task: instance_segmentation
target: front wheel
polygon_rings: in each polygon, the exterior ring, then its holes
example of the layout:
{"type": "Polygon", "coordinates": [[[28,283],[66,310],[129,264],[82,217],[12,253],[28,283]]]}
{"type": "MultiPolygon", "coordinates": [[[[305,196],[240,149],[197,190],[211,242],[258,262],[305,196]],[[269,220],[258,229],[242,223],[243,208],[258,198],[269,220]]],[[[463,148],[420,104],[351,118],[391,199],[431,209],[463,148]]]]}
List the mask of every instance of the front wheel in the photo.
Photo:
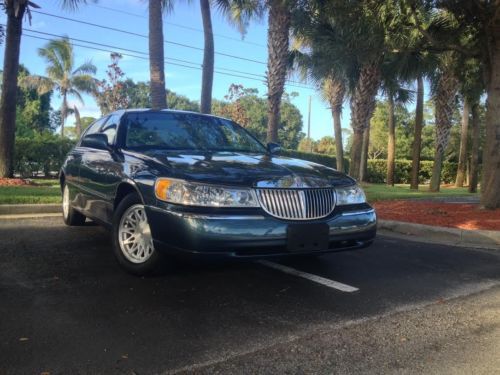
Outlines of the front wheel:
{"type": "Polygon", "coordinates": [[[112,231],[114,252],[118,262],[124,269],[133,274],[141,276],[151,273],[159,268],[162,260],[161,255],[154,247],[153,240],[145,208],[138,195],[134,193],[128,195],[121,201],[116,209],[113,220],[113,229],[112,231]]]}
{"type": "Polygon", "coordinates": [[[62,193],[63,197],[62,198],[62,203],[63,219],[65,224],[69,226],[80,226],[85,224],[86,218],[84,215],[77,211],[71,206],[71,202],[69,188],[66,182],[63,186],[62,193]]]}

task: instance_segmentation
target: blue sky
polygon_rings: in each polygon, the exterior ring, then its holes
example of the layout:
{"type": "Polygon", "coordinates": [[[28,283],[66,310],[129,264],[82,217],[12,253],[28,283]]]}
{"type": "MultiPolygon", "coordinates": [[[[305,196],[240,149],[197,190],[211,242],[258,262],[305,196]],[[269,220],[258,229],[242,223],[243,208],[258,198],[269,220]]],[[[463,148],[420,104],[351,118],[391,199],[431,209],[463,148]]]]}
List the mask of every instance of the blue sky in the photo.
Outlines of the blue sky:
{"type": "MultiPolygon", "coordinates": [[[[32,38],[27,35],[52,38],[35,32],[57,34],[148,53],[148,39],[125,34],[56,18],[33,12],[32,23],[25,22],[25,31],[22,41],[20,61],[34,74],[45,74],[45,63],[37,54],[37,49],[48,41],[32,38]]],[[[267,50],[266,46],[267,26],[265,19],[251,23],[243,40],[240,33],[226,21],[215,9],[212,14],[215,37],[215,51],[262,62],[258,63],[236,59],[216,54],[215,61],[216,70],[230,69],[263,76],[266,70],[267,50]]],[[[60,9],[60,0],[42,1],[36,2],[42,7],[39,11],[147,35],[147,1],[139,0],[101,0],[96,4],[83,6],[75,12],[60,9]]],[[[197,68],[193,69],[167,63],[165,67],[167,89],[199,101],[201,75],[202,51],[167,43],[165,47],[165,57],[184,60],[192,63],[181,63],[197,68]]],[[[164,16],[164,40],[203,48],[203,35],[201,31],[201,18],[198,1],[189,3],[179,1],[172,13],[164,16]]],[[[300,95],[292,101],[299,108],[303,116],[304,124],[303,132],[307,132],[308,97],[312,94],[311,136],[315,139],[334,133],[329,109],[313,89],[287,86],[286,92],[296,92],[300,95]]],[[[254,79],[215,74],[213,93],[214,98],[222,99],[231,83],[241,84],[248,88],[257,88],[263,97],[266,92],[266,87],[260,78],[254,79]]],[[[98,67],[97,78],[104,78],[106,69],[110,61],[109,52],[94,50],[75,46],[75,63],[80,64],[89,59],[98,67]]],[[[124,56],[119,64],[126,75],[136,81],[147,81],[149,77],[149,66],[147,60],[124,56]]],[[[99,110],[92,97],[84,96],[85,105],[79,109],[83,116],[100,116],[99,110]]],[[[349,127],[350,115],[347,102],[343,114],[343,127],[349,127]]],[[[54,95],[53,106],[58,107],[61,101],[54,95]]],[[[73,123],[73,118],[67,121],[68,126],[73,123]]],[[[4,53],[2,45],[0,53],[3,59],[4,53]]],[[[6,16],[2,14],[2,24],[6,16]]],[[[225,70],[226,73],[239,74],[225,70]]]]}

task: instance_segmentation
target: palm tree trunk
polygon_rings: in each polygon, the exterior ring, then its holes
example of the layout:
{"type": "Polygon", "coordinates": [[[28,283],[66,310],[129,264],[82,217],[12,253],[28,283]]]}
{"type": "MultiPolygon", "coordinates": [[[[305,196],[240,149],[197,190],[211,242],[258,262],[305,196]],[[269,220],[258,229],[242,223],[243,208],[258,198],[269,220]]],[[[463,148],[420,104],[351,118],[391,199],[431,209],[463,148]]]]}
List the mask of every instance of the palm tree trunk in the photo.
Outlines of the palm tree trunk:
{"type": "Polygon", "coordinates": [[[483,164],[481,187],[481,205],[489,209],[500,208],[500,196],[499,192],[500,180],[500,87],[500,28],[496,25],[496,32],[492,39],[495,45],[491,52],[492,56],[491,66],[490,81],[487,90],[488,94],[486,118],[485,123],[485,141],[482,160],[483,164]]]}
{"type": "Polygon", "coordinates": [[[64,137],[65,120],[66,120],[68,113],[67,94],[65,93],[62,94],[63,99],[61,107],[61,137],[64,137]]]}
{"type": "Polygon", "coordinates": [[[469,193],[473,193],[477,192],[478,178],[479,155],[480,133],[479,110],[478,112],[479,103],[474,103],[471,108],[472,116],[472,136],[471,159],[469,173],[469,185],[468,189],[469,193]]]}
{"type": "Polygon", "coordinates": [[[455,185],[457,187],[463,187],[466,173],[467,149],[468,132],[469,118],[469,110],[470,106],[468,101],[464,96],[464,101],[462,119],[461,134],[460,149],[456,180],[455,185]]]}
{"type": "Polygon", "coordinates": [[[3,70],[3,83],[1,96],[0,113],[0,177],[12,177],[13,173],[16,115],[17,87],[17,79],[19,68],[19,58],[22,29],[22,22],[27,2],[21,4],[16,10],[10,1],[11,5],[6,8],[7,17],[6,40],[3,70]]]}
{"type": "Polygon", "coordinates": [[[278,129],[280,121],[280,108],[286,77],[288,59],[289,41],[289,33],[291,18],[290,10],[284,2],[280,0],[271,0],[269,5],[268,26],[268,62],[267,66],[268,104],[268,119],[267,142],[278,142],[278,129]]]}
{"type": "Polygon", "coordinates": [[[167,108],[165,83],[164,64],[164,42],[163,33],[162,10],[162,0],[149,0],[149,47],[150,69],[150,88],[151,104],[153,109],[167,108]]]}
{"type": "Polygon", "coordinates": [[[360,168],[362,155],[364,132],[359,130],[354,130],[352,136],[353,138],[350,152],[350,156],[349,173],[353,178],[360,179],[360,168]]]}
{"type": "Polygon", "coordinates": [[[395,157],[395,119],[394,98],[392,92],[388,96],[389,111],[388,128],[388,145],[387,168],[387,172],[386,181],[387,185],[395,186],[394,185],[395,157]]]}
{"type": "Polygon", "coordinates": [[[368,177],[367,173],[368,157],[369,148],[370,136],[370,127],[368,126],[363,133],[362,150],[360,165],[360,175],[359,180],[363,182],[366,182],[368,177]]]}
{"type": "Polygon", "coordinates": [[[211,114],[212,91],[214,70],[214,40],[209,0],[200,0],[200,6],[203,24],[204,36],[204,55],[203,60],[202,81],[200,107],[201,113],[211,114]]]}
{"type": "Polygon", "coordinates": [[[81,119],[79,111],[77,107],[78,106],[74,106],[75,124],[75,131],[77,139],[80,138],[81,132],[81,119]]]}
{"type": "Polygon", "coordinates": [[[452,124],[451,119],[453,111],[453,106],[458,83],[456,79],[450,71],[451,70],[445,70],[439,80],[435,98],[436,116],[436,144],[434,162],[429,190],[437,193],[440,189],[442,164],[445,150],[448,144],[452,124]]]}
{"type": "Polygon", "coordinates": [[[341,114],[340,110],[336,110],[332,109],[333,122],[334,126],[334,130],[336,150],[336,167],[338,171],[344,172],[344,157],[342,137],[341,120],[341,114]]]}
{"type": "Polygon", "coordinates": [[[412,153],[412,163],[411,180],[410,189],[418,190],[419,180],[420,163],[421,145],[422,138],[423,120],[423,112],[424,108],[423,104],[424,94],[424,87],[422,75],[417,78],[417,90],[416,111],[415,122],[414,137],[412,153]]]}
{"type": "Polygon", "coordinates": [[[353,94],[351,98],[351,125],[353,129],[353,143],[351,149],[351,160],[349,174],[356,179],[360,180],[362,158],[363,134],[369,125],[369,121],[373,113],[375,106],[375,97],[379,87],[380,81],[380,69],[378,61],[373,61],[364,65],[361,69],[360,75],[353,94]]]}
{"type": "Polygon", "coordinates": [[[331,109],[332,114],[334,131],[336,150],[336,167],[338,171],[344,172],[344,157],[342,137],[341,118],[342,106],[346,89],[344,83],[340,80],[333,78],[329,78],[325,80],[323,88],[331,109]]]}

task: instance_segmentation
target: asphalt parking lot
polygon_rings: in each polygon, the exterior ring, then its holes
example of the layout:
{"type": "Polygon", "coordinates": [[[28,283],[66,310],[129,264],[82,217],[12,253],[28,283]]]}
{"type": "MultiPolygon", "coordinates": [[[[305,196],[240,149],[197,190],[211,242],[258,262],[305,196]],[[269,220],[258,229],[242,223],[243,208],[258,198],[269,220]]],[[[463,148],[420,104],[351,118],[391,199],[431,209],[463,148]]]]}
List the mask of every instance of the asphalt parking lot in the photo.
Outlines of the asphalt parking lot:
{"type": "Polygon", "coordinates": [[[66,228],[59,218],[0,220],[0,374],[118,373],[137,374],[190,372],[203,373],[472,373],[489,374],[500,371],[500,252],[414,242],[398,238],[380,236],[372,247],[358,251],[333,254],[316,259],[296,259],[271,263],[237,262],[184,263],[164,275],[140,279],[124,273],[113,260],[108,232],[90,223],[83,227],[66,228]]]}

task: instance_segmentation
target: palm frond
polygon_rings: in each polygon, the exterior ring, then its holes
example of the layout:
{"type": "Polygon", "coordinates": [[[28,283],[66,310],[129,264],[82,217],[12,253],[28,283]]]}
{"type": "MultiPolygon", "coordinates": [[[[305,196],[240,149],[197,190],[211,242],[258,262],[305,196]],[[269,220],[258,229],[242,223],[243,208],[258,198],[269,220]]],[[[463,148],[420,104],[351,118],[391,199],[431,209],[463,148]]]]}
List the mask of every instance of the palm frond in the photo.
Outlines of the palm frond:
{"type": "Polygon", "coordinates": [[[71,78],[71,85],[73,90],[78,90],[85,93],[92,93],[95,91],[96,85],[96,79],[89,75],[78,75],[71,78]]]}
{"type": "Polygon", "coordinates": [[[84,64],[81,65],[72,72],[73,77],[74,76],[88,74],[95,74],[97,71],[97,67],[93,64],[91,60],[87,60],[84,64]]]}
{"type": "Polygon", "coordinates": [[[42,95],[52,91],[57,84],[49,78],[41,76],[33,75],[29,75],[25,76],[21,76],[18,81],[19,85],[24,88],[29,89],[35,89],[39,95],[42,95]]]}

